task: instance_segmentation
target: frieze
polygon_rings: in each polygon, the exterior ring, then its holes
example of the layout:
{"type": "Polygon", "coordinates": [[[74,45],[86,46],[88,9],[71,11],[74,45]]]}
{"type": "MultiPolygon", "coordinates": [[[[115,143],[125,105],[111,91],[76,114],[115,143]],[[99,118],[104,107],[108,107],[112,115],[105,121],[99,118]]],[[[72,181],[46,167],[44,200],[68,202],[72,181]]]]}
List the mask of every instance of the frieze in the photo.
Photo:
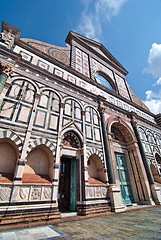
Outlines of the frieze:
{"type": "Polygon", "coordinates": [[[30,201],[28,202],[33,201],[38,201],[51,200],[52,194],[52,186],[41,186],[39,187],[31,185],[27,185],[29,186],[21,186],[20,185],[18,194],[17,199],[17,201],[19,202],[30,201]]]}
{"type": "Polygon", "coordinates": [[[86,189],[86,197],[89,198],[106,198],[107,196],[107,186],[95,186],[91,185],[93,186],[87,186],[86,189]]]}

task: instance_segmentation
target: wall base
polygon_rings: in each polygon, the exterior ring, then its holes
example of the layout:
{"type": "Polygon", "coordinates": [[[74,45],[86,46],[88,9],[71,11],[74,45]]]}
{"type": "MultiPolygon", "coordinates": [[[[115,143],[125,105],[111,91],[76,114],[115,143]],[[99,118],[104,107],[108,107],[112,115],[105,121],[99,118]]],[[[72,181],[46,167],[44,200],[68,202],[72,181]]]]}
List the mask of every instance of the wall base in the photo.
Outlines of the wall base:
{"type": "Polygon", "coordinates": [[[77,205],[77,211],[78,215],[84,215],[82,216],[88,215],[92,215],[96,214],[101,213],[111,212],[111,208],[108,203],[104,204],[90,204],[86,203],[88,204],[82,203],[84,204],[77,205]]]}
{"type": "Polygon", "coordinates": [[[47,224],[49,224],[55,220],[57,220],[61,218],[61,215],[58,209],[54,207],[55,208],[44,208],[41,206],[42,207],[38,209],[34,209],[34,205],[32,210],[30,209],[21,209],[19,208],[23,206],[18,206],[19,209],[13,211],[13,208],[9,207],[5,212],[1,211],[0,214],[0,231],[4,231],[6,230],[23,228],[35,226],[39,226],[47,224]]]}

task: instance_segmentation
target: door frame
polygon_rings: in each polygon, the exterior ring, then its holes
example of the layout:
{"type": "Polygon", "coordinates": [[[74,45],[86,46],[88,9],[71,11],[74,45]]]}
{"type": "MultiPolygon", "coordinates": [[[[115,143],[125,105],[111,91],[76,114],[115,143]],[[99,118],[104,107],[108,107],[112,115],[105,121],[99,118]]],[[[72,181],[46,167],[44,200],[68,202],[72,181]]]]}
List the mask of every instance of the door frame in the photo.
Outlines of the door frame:
{"type": "Polygon", "coordinates": [[[134,197],[131,181],[131,177],[130,179],[131,174],[129,174],[129,167],[127,163],[126,154],[124,152],[114,151],[116,164],[117,168],[118,177],[119,179],[119,183],[121,191],[122,198],[124,205],[132,204],[136,201],[134,201],[134,197]],[[129,185],[129,189],[128,190],[130,191],[129,198],[129,203],[127,202],[126,201],[124,198],[125,197],[123,191],[124,193],[125,189],[124,184],[121,183],[123,183],[121,179],[120,180],[121,176],[120,173],[122,172],[120,171],[119,170],[118,162],[116,156],[118,154],[123,155],[124,157],[124,159],[126,166],[127,167],[123,168],[123,172],[125,173],[126,178],[128,178],[127,185],[129,185]],[[132,195],[130,198],[130,194],[132,195]]]}

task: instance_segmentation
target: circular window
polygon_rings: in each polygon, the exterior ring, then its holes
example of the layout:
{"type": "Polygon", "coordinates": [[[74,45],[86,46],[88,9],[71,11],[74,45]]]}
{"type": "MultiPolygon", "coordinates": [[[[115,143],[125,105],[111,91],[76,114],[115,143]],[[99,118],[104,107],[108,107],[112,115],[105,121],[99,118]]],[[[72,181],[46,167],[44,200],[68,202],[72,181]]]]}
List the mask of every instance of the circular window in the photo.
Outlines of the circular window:
{"type": "Polygon", "coordinates": [[[105,79],[102,75],[98,74],[95,76],[96,81],[100,84],[111,90],[113,90],[113,88],[106,78],[105,79]]]}

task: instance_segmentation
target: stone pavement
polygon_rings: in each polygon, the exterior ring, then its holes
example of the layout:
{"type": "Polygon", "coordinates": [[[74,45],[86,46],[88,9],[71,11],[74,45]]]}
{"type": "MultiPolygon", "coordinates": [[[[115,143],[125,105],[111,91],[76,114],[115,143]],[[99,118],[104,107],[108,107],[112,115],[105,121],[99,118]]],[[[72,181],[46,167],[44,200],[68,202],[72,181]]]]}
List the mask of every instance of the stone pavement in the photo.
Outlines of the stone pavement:
{"type": "Polygon", "coordinates": [[[0,240],[39,240],[41,239],[46,240],[50,240],[67,236],[67,235],[62,232],[51,225],[49,225],[47,226],[38,227],[32,228],[28,228],[19,230],[15,230],[3,232],[0,233],[0,240]]]}
{"type": "Polygon", "coordinates": [[[53,226],[69,235],[66,237],[62,240],[66,240],[77,239],[82,240],[86,239],[90,240],[94,239],[101,240],[117,240],[121,239],[126,240],[126,239],[135,240],[148,240],[161,239],[161,206],[146,209],[142,209],[138,211],[132,211],[124,213],[118,214],[106,215],[108,216],[86,219],[72,222],[68,222],[55,225],[53,226]]]}
{"type": "Polygon", "coordinates": [[[90,240],[94,239],[101,240],[117,240],[121,239],[126,240],[126,239],[135,240],[161,240],[161,206],[151,208],[143,209],[136,211],[132,211],[124,213],[116,214],[112,214],[104,216],[96,217],[74,221],[62,222],[57,224],[40,227],[29,228],[18,230],[14,230],[0,233],[0,240],[50,240],[58,238],[58,239],[62,238],[62,240],[78,240],[76,239],[82,240],[86,239],[90,240]]]}

